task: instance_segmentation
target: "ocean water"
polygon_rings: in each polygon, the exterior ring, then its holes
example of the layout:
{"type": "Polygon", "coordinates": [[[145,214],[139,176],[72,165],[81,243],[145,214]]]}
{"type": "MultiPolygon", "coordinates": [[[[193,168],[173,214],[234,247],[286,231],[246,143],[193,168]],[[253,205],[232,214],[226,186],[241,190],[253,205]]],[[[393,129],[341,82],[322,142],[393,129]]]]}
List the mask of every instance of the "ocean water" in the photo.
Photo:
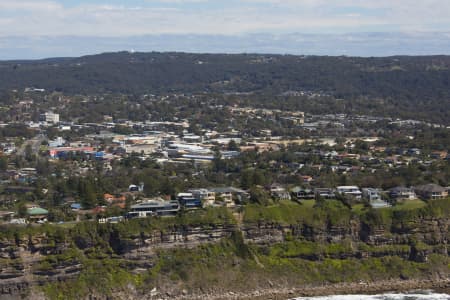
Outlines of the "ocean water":
{"type": "Polygon", "coordinates": [[[303,297],[295,298],[295,300],[450,300],[450,294],[432,293],[434,292],[420,291],[422,292],[400,293],[390,293],[375,295],[335,295],[331,296],[309,297],[303,297]]]}

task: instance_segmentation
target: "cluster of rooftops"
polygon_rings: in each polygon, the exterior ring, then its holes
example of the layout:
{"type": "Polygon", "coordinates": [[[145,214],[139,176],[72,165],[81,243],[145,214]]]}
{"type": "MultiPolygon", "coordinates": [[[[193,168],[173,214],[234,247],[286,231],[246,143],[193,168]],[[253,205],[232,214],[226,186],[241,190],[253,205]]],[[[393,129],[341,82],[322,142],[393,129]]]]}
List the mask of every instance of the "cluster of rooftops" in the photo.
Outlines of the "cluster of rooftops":
{"type": "MultiPolygon", "coordinates": [[[[224,187],[226,188],[203,189],[192,189],[185,193],[179,193],[176,200],[165,201],[161,199],[154,199],[143,201],[132,206],[126,216],[127,218],[156,216],[175,215],[182,209],[194,209],[203,207],[220,205],[230,207],[235,207],[236,200],[241,201],[247,198],[249,195],[246,191],[232,187],[224,187]]],[[[384,201],[383,194],[387,192],[387,196],[391,199],[400,200],[410,200],[420,198],[428,200],[433,200],[447,197],[449,189],[435,184],[428,184],[414,187],[395,187],[385,192],[378,189],[370,188],[365,188],[361,189],[356,186],[339,186],[334,189],[330,188],[317,188],[313,190],[303,189],[296,189],[291,192],[300,200],[304,199],[322,197],[326,199],[336,198],[337,195],[341,195],[351,197],[358,200],[363,198],[368,200],[373,207],[377,208],[389,206],[390,204],[384,201]]]]}

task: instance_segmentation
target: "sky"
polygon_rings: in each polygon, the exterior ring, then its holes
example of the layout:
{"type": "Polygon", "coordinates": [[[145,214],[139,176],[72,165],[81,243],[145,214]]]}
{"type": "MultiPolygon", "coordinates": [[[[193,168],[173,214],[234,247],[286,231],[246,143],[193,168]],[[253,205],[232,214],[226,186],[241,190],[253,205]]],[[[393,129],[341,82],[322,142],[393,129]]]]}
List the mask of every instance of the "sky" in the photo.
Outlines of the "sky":
{"type": "MultiPolygon", "coordinates": [[[[275,48],[279,52],[292,53],[293,49],[266,45],[257,47],[263,39],[268,43],[298,43],[299,38],[303,40],[308,37],[323,38],[323,46],[318,46],[318,54],[383,55],[391,53],[385,51],[377,52],[368,50],[358,51],[353,39],[360,39],[364,36],[368,44],[395,48],[399,54],[450,54],[450,1],[446,0],[229,0],[133,0],[126,1],[80,0],[0,0],[0,59],[77,55],[107,51],[131,50],[126,47],[136,47],[138,51],[169,50],[200,52],[220,52],[220,48],[208,47],[208,41],[221,37],[230,42],[230,52],[240,52],[239,44],[244,43],[241,52],[249,51],[262,52],[275,48]],[[338,45],[339,53],[328,41],[330,36],[341,37],[338,45]],[[403,48],[397,42],[395,36],[409,37],[403,48]],[[201,47],[186,42],[193,37],[201,47]],[[180,39],[179,50],[173,42],[174,37],[180,39]],[[433,45],[428,49],[427,42],[430,38],[433,45]],[[419,46],[422,40],[424,49],[419,46]],[[297,40],[291,38],[297,34],[297,40]]],[[[309,51],[302,48],[298,52],[309,51]]]]}

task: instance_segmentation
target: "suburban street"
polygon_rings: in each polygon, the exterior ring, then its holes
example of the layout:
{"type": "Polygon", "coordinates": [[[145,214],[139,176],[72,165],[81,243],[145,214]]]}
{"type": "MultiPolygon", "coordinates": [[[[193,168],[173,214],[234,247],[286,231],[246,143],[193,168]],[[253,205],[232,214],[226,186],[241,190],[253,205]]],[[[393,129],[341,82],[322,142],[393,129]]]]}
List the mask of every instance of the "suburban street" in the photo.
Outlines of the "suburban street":
{"type": "Polygon", "coordinates": [[[41,143],[46,139],[46,136],[44,134],[40,134],[35,137],[24,142],[17,152],[17,155],[21,156],[25,156],[26,153],[25,152],[28,145],[31,145],[32,153],[34,154],[38,154],[40,147],[41,143]]]}

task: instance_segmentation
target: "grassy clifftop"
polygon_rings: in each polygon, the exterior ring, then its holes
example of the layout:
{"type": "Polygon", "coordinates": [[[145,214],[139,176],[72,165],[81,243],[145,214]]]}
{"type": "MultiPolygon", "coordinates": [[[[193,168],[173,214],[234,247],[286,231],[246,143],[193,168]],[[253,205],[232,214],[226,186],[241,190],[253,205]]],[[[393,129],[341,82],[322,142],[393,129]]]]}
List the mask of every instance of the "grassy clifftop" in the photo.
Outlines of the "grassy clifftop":
{"type": "Polygon", "coordinates": [[[270,206],[248,205],[237,218],[225,208],[211,209],[184,214],[174,218],[142,219],[116,224],[101,224],[86,222],[70,226],[47,225],[39,227],[8,227],[1,231],[0,246],[2,271],[0,275],[7,280],[1,283],[29,280],[31,285],[38,285],[49,299],[81,299],[93,294],[104,297],[121,298],[127,293],[137,298],[150,295],[154,288],[168,297],[185,294],[256,290],[268,287],[291,287],[365,281],[448,278],[450,274],[449,250],[446,245],[449,235],[450,198],[428,203],[422,207],[409,207],[375,210],[368,208],[353,209],[334,201],[321,203],[307,202],[302,204],[283,202],[270,206]]]}

